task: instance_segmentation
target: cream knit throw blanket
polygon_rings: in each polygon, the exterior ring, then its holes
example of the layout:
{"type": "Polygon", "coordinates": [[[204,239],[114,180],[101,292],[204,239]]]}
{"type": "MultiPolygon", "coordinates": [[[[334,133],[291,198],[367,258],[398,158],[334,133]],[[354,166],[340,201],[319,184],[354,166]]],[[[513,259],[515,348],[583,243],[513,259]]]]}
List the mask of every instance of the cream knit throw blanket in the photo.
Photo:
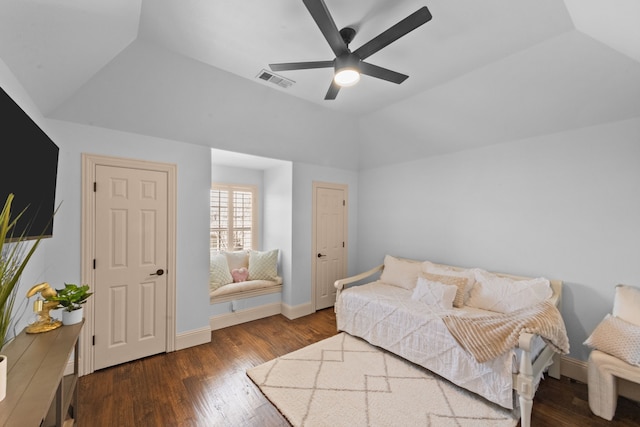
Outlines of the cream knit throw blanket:
{"type": "Polygon", "coordinates": [[[544,302],[509,313],[500,313],[479,317],[463,317],[452,315],[444,316],[443,320],[449,331],[462,347],[474,356],[480,364],[493,359],[518,345],[519,335],[524,332],[539,335],[554,351],[566,355],[569,351],[569,343],[563,319],[558,309],[551,302],[545,301],[544,302]]]}

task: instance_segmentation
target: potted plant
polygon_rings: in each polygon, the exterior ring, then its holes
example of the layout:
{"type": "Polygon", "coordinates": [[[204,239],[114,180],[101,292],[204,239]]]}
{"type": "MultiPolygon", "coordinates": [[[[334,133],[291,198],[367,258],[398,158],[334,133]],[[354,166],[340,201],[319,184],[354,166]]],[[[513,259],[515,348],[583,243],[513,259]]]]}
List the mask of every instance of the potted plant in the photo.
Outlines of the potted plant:
{"type": "Polygon", "coordinates": [[[75,284],[71,284],[65,283],[65,287],[62,289],[56,289],[57,295],[47,296],[46,300],[58,302],[58,308],[63,308],[62,315],[62,321],[64,325],[70,325],[78,323],[82,321],[83,315],[83,306],[82,306],[93,293],[89,291],[89,285],[84,285],[78,286],[75,284]]]}
{"type": "MultiPolygon", "coordinates": [[[[14,236],[13,231],[15,224],[25,211],[23,211],[11,219],[11,206],[15,195],[9,194],[0,213],[0,352],[8,340],[8,335],[12,321],[12,312],[20,277],[42,238],[37,238],[32,244],[30,248],[27,247],[27,240],[24,235],[14,236]]],[[[5,356],[0,356],[0,402],[4,399],[6,391],[6,368],[7,360],[5,356]]]]}

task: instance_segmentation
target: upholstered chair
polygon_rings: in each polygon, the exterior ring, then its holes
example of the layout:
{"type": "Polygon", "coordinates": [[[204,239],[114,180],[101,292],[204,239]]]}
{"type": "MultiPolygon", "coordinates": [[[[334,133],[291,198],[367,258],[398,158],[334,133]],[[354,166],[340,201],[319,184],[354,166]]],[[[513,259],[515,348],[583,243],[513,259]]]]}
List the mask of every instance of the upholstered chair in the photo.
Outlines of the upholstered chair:
{"type": "Polygon", "coordinates": [[[594,414],[607,420],[612,420],[615,414],[618,396],[618,379],[620,378],[640,384],[640,288],[624,285],[617,285],[615,289],[614,305],[612,314],[607,314],[583,344],[593,348],[588,361],[588,392],[590,409],[594,414]]]}

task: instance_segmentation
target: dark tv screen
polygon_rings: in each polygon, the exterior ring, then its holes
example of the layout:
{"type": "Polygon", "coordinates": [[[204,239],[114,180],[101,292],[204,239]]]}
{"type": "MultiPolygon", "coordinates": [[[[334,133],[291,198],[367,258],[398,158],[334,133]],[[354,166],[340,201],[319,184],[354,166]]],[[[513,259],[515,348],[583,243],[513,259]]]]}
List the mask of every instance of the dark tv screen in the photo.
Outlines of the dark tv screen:
{"type": "Polygon", "coordinates": [[[0,208],[4,205],[10,192],[14,194],[11,210],[11,219],[16,218],[19,213],[23,212],[15,227],[10,233],[15,239],[21,236],[30,239],[52,236],[59,148],[4,90],[0,87],[0,108],[2,133],[0,179],[0,208]]]}

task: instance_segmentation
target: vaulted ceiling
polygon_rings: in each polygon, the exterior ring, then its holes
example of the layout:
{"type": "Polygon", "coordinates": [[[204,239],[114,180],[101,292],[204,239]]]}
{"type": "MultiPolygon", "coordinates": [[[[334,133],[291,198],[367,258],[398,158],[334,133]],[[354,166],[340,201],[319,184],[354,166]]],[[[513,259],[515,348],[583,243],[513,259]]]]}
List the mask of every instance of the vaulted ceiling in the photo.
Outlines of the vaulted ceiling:
{"type": "MultiPolygon", "coordinates": [[[[0,58],[7,64],[45,116],[231,149],[223,140],[235,137],[256,138],[247,129],[225,129],[227,113],[244,114],[275,135],[264,138],[276,146],[291,126],[293,135],[326,133],[327,139],[356,141],[360,167],[494,144],[640,116],[640,3],[635,0],[428,0],[359,0],[324,0],[338,28],[350,26],[357,30],[353,50],[424,5],[430,9],[433,19],[370,57],[367,61],[411,76],[400,85],[365,76],[357,86],[342,89],[334,102],[323,99],[332,77],[332,68],[277,72],[295,83],[286,89],[257,77],[269,63],[330,60],[334,55],[301,0],[246,1],[158,0],[0,0],[0,58]],[[276,119],[282,129],[259,122],[263,114],[271,123],[276,119]],[[320,124],[310,125],[300,115],[317,117],[320,124]],[[213,128],[223,132],[218,141],[210,140],[213,128]],[[294,127],[302,120],[306,131],[294,127]]],[[[254,154],[265,154],[258,144],[241,149],[254,154]]],[[[290,157],[304,159],[304,152],[293,152],[290,157]]]]}

